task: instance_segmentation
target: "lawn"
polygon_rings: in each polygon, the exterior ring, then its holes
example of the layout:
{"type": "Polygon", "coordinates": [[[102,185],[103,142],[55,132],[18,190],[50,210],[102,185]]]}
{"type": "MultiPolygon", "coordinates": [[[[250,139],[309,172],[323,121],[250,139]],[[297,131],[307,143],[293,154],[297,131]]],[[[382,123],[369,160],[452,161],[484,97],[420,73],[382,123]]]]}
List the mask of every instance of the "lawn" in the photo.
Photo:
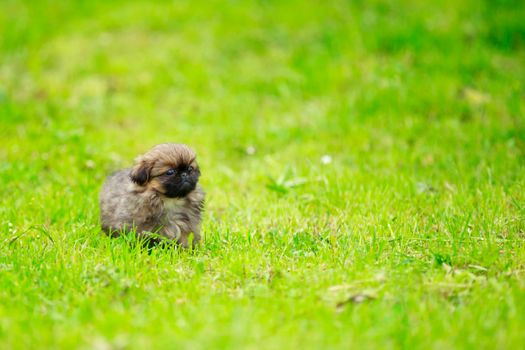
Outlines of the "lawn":
{"type": "Polygon", "coordinates": [[[31,1],[3,0],[0,11],[0,348],[161,349],[400,349],[524,349],[525,344],[525,1],[206,1],[31,1]],[[99,228],[98,192],[107,174],[132,164],[134,158],[159,142],[185,142],[196,150],[202,172],[201,183],[207,193],[202,244],[193,251],[160,246],[149,251],[127,237],[108,239],[99,228]]]}

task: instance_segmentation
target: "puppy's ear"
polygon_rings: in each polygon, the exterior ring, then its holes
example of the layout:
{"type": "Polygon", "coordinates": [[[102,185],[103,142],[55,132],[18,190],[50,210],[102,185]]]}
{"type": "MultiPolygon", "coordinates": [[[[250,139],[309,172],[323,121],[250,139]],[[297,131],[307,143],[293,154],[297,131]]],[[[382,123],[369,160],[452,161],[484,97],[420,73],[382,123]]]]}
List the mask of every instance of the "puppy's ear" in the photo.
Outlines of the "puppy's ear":
{"type": "Polygon", "coordinates": [[[139,160],[135,166],[133,168],[130,175],[131,180],[137,184],[142,186],[148,182],[150,178],[151,171],[153,167],[153,163],[142,160],[139,160]]]}

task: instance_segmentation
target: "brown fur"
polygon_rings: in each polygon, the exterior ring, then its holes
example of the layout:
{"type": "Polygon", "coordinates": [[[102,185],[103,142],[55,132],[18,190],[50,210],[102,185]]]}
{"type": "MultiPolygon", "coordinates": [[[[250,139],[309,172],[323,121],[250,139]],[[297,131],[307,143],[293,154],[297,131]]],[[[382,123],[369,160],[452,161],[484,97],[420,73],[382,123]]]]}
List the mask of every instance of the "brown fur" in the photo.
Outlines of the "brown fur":
{"type": "Polygon", "coordinates": [[[105,232],[111,235],[117,235],[123,231],[135,230],[138,236],[145,237],[151,237],[150,233],[156,233],[165,238],[176,241],[185,247],[189,245],[189,235],[193,232],[195,244],[200,238],[200,231],[201,213],[203,209],[204,193],[197,182],[200,175],[195,153],[186,145],[166,143],[158,145],[145,154],[137,158],[134,167],[122,170],[108,177],[100,192],[100,212],[102,227],[105,232]],[[170,176],[165,173],[170,169],[188,169],[180,171],[187,174],[189,184],[177,182],[177,175],[170,176]]]}

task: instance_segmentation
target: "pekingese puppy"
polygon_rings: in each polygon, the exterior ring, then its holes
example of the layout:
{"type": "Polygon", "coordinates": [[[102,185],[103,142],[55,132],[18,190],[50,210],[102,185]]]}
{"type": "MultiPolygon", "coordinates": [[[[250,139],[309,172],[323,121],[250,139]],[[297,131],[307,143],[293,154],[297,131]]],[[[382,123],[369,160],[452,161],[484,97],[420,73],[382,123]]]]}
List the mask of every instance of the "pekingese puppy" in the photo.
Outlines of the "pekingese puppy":
{"type": "Polygon", "coordinates": [[[201,212],[203,211],[204,193],[198,183],[200,172],[194,151],[187,146],[182,144],[164,143],[156,146],[145,154],[137,158],[134,167],[122,170],[108,177],[100,192],[100,213],[102,229],[111,236],[117,236],[124,231],[135,231],[138,236],[148,238],[154,237],[153,233],[170,240],[175,240],[184,247],[188,247],[190,234],[193,233],[193,244],[200,239],[201,212]]]}

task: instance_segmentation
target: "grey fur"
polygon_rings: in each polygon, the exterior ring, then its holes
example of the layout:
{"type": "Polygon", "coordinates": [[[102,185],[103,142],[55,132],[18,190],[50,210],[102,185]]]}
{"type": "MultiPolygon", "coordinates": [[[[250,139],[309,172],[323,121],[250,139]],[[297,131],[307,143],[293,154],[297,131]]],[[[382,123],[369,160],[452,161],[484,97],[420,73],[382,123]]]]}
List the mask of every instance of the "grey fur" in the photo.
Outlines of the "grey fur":
{"type": "Polygon", "coordinates": [[[132,180],[132,173],[145,162],[149,164],[153,163],[160,169],[167,164],[174,166],[188,162],[196,166],[194,155],[189,157],[180,157],[180,145],[170,144],[164,144],[158,146],[148,153],[137,159],[137,165],[133,168],[124,169],[108,177],[100,192],[100,213],[102,228],[106,233],[115,236],[124,231],[135,230],[138,236],[146,237],[152,233],[156,233],[170,240],[175,240],[186,248],[189,244],[188,239],[191,232],[194,236],[193,243],[200,239],[200,233],[201,213],[203,209],[204,193],[199,184],[183,198],[169,198],[162,193],[163,187],[162,182],[149,179],[148,183],[140,185],[132,180]]]}

